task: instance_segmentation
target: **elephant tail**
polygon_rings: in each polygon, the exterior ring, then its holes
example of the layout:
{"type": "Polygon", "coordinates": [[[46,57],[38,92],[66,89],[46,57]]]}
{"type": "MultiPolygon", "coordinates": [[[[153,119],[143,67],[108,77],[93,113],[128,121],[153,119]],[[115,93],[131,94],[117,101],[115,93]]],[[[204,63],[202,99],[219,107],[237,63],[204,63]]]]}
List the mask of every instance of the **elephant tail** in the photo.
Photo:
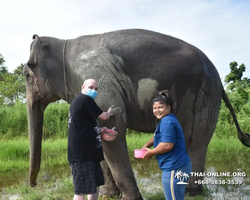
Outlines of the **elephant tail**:
{"type": "Polygon", "coordinates": [[[250,147],[250,135],[248,133],[244,133],[241,129],[239,125],[238,121],[236,117],[236,115],[234,111],[233,107],[230,102],[225,91],[223,87],[222,88],[222,97],[223,99],[230,111],[236,126],[238,134],[238,137],[239,139],[242,143],[243,144],[248,147],[250,147]]]}

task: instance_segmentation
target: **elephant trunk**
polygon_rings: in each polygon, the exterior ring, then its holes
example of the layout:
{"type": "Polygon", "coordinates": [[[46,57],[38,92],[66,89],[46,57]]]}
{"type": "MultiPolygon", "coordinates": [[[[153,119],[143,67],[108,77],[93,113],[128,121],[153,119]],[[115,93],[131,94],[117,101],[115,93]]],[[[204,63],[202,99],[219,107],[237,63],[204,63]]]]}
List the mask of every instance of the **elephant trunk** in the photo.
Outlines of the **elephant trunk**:
{"type": "Polygon", "coordinates": [[[28,119],[29,131],[30,151],[30,160],[29,173],[30,185],[31,187],[35,187],[37,185],[36,180],[38,174],[40,169],[41,157],[42,136],[43,118],[43,111],[41,110],[40,101],[32,102],[27,101],[28,119]]]}

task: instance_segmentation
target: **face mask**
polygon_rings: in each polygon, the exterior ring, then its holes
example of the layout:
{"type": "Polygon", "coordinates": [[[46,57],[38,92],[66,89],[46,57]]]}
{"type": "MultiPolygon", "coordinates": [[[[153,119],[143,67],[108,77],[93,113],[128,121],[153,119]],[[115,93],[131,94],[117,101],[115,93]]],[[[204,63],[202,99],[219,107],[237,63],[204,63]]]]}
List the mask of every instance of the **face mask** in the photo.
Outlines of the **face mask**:
{"type": "Polygon", "coordinates": [[[88,88],[86,95],[90,96],[91,98],[95,99],[97,95],[97,91],[89,89],[88,88]]]}

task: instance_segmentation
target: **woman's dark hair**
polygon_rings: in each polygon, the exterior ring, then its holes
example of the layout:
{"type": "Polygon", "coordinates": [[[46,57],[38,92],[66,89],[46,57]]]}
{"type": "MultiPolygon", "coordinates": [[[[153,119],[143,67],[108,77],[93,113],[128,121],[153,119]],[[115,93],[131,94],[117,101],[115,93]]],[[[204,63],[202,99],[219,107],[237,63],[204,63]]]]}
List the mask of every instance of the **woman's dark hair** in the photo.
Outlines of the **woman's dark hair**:
{"type": "Polygon", "coordinates": [[[164,90],[158,93],[157,94],[153,101],[153,105],[155,102],[159,102],[163,104],[165,103],[166,105],[170,105],[172,109],[172,102],[170,92],[168,90],[164,90]]]}

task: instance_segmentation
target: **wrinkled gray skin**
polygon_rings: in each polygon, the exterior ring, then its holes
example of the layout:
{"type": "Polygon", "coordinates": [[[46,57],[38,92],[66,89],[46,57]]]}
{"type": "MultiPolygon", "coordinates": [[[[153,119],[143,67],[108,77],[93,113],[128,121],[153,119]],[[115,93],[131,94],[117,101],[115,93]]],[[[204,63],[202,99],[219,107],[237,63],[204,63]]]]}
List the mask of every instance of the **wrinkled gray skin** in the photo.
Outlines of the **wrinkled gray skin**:
{"type": "MultiPolygon", "coordinates": [[[[239,126],[232,107],[224,91],[218,72],[210,60],[197,48],[183,41],[173,37],[145,30],[136,29],[134,30],[123,30],[95,35],[83,36],[70,40],[62,40],[50,37],[39,37],[34,34],[30,50],[30,57],[24,69],[26,80],[27,103],[29,123],[30,153],[30,185],[35,186],[37,177],[40,167],[43,118],[45,108],[51,102],[61,99],[71,102],[76,95],[80,92],[83,81],[90,78],[97,79],[99,86],[99,91],[96,102],[105,112],[110,106],[115,105],[121,107],[123,112],[106,121],[100,121],[100,126],[115,127],[119,134],[115,142],[102,141],[106,160],[102,163],[106,184],[101,189],[101,195],[113,196],[122,193],[122,199],[133,200],[142,200],[130,163],[125,136],[127,128],[138,131],[153,133],[157,124],[152,112],[152,101],[157,92],[166,89],[170,90],[174,101],[173,110],[182,125],[185,135],[187,149],[192,161],[194,172],[203,172],[208,145],[216,125],[222,97],[231,111],[237,127],[239,137],[243,144],[250,147],[249,135],[242,132],[239,126]]],[[[194,184],[195,177],[190,178],[186,191],[195,196],[200,190],[202,186],[194,184]]]]}

